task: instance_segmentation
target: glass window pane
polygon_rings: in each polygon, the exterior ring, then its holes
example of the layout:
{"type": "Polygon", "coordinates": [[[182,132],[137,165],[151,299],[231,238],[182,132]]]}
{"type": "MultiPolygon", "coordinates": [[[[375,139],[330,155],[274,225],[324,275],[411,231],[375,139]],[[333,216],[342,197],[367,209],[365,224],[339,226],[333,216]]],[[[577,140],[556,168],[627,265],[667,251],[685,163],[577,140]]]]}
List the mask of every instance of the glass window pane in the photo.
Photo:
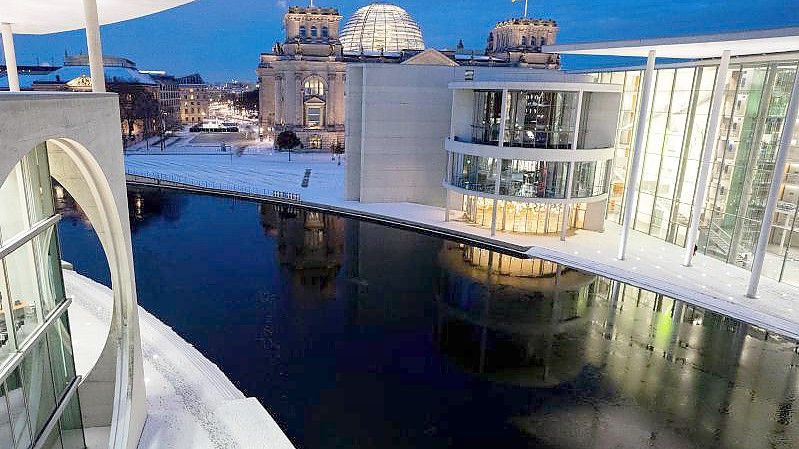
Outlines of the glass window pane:
{"type": "Polygon", "coordinates": [[[55,227],[52,227],[33,239],[33,245],[36,250],[36,256],[38,261],[41,291],[43,302],[43,316],[46,316],[65,300],[65,293],[63,287],[63,281],[60,263],[60,252],[55,227]]]}
{"type": "Polygon", "coordinates": [[[16,331],[17,342],[21,345],[42,321],[41,316],[41,303],[36,266],[32,241],[28,242],[9,255],[3,260],[5,268],[6,280],[8,286],[15,331],[16,331]]]}
{"type": "Polygon", "coordinates": [[[53,390],[53,384],[46,339],[42,339],[36,346],[29,351],[22,363],[22,372],[25,397],[32,426],[33,434],[37,439],[55,408],[55,396],[53,390]]]}
{"type": "Polygon", "coordinates": [[[12,427],[17,449],[26,449],[30,447],[32,442],[23,386],[21,376],[18,368],[6,379],[5,388],[7,398],[10,412],[12,427]]]}
{"type": "Polygon", "coordinates": [[[62,441],[64,449],[81,449],[85,448],[85,442],[82,424],[82,419],[80,411],[80,405],[79,396],[75,394],[65,408],[60,421],[62,441]]]}
{"type": "Polygon", "coordinates": [[[31,224],[53,216],[54,212],[54,205],[52,195],[52,188],[48,162],[46,144],[42,143],[24,158],[22,162],[27,194],[30,217],[31,224]]]}
{"type": "Polygon", "coordinates": [[[21,164],[17,164],[9,175],[0,186],[0,202],[3,206],[3,212],[0,216],[0,236],[2,236],[2,241],[7,241],[12,237],[28,229],[29,225],[21,164]]]}
{"type": "Polygon", "coordinates": [[[64,315],[57,321],[50,326],[47,331],[47,337],[53,376],[56,397],[60,397],[75,378],[75,371],[73,357],[71,349],[71,337],[69,331],[67,315],[64,315]]]}
{"type": "Polygon", "coordinates": [[[3,262],[0,260],[0,363],[12,354],[16,349],[13,344],[13,319],[11,309],[10,295],[6,284],[3,266],[3,262]]]}
{"type": "Polygon", "coordinates": [[[14,441],[12,435],[11,417],[8,408],[4,386],[0,384],[0,447],[5,448],[14,448],[14,441]]]}

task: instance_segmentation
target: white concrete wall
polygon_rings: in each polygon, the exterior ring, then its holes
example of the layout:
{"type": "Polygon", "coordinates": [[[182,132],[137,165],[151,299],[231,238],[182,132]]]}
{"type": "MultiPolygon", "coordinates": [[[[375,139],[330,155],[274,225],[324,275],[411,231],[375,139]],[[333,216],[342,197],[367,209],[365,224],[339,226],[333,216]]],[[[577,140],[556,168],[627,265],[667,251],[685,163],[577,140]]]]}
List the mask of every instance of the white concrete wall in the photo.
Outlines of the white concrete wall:
{"type": "Polygon", "coordinates": [[[580,148],[602,148],[609,147],[614,145],[620,107],[621,94],[609,92],[591,92],[585,94],[589,96],[587,115],[582,125],[585,132],[585,139],[580,148]]]}
{"type": "Polygon", "coordinates": [[[362,142],[363,96],[363,67],[352,65],[348,67],[346,89],[347,93],[346,102],[347,106],[345,130],[345,144],[347,159],[346,173],[345,196],[347,200],[360,201],[361,190],[360,190],[362,142]]]}
{"type": "MultiPolygon", "coordinates": [[[[81,208],[86,211],[99,236],[108,260],[114,295],[112,324],[104,350],[94,369],[87,376],[80,388],[83,415],[86,426],[110,426],[109,447],[116,449],[135,449],[146,419],[145,396],[132,251],[122,150],[118,101],[116,94],[70,93],[14,93],[0,95],[0,180],[4,180],[15,164],[38,144],[47,142],[52,174],[76,199],[81,208]]],[[[80,350],[81,341],[73,341],[76,350],[80,350]]]]}
{"type": "MultiPolygon", "coordinates": [[[[450,133],[452,94],[447,87],[453,76],[453,68],[448,66],[380,64],[365,64],[348,67],[347,118],[347,153],[356,156],[358,145],[353,139],[360,133],[360,166],[348,168],[348,186],[355,182],[354,177],[361,174],[358,198],[361,202],[411,202],[439,206],[444,205],[444,190],[441,185],[447,156],[443,149],[444,140],[450,133]],[[355,85],[359,69],[363,73],[360,86],[355,85]],[[354,118],[361,115],[360,127],[354,118]]],[[[347,198],[356,199],[355,188],[349,188],[347,198]]],[[[348,157],[348,164],[358,165],[356,157],[348,157]]]]}

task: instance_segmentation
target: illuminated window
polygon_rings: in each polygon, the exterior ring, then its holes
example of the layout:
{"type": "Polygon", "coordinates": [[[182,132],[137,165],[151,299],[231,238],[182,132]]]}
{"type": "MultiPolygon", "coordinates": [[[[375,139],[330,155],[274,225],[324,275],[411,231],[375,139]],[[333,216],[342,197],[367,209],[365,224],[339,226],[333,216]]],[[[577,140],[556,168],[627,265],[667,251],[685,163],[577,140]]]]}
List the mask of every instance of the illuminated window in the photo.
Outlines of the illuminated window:
{"type": "Polygon", "coordinates": [[[321,149],[322,147],[322,139],[320,135],[314,135],[309,138],[309,147],[313,149],[321,149]]]}
{"type": "Polygon", "coordinates": [[[325,90],[324,81],[320,77],[316,76],[312,76],[305,80],[304,87],[304,93],[306,97],[316,96],[320,97],[325,95],[325,90]]]}
{"type": "Polygon", "coordinates": [[[317,106],[306,106],[306,126],[309,128],[318,128],[322,127],[323,123],[323,106],[317,106]]]}

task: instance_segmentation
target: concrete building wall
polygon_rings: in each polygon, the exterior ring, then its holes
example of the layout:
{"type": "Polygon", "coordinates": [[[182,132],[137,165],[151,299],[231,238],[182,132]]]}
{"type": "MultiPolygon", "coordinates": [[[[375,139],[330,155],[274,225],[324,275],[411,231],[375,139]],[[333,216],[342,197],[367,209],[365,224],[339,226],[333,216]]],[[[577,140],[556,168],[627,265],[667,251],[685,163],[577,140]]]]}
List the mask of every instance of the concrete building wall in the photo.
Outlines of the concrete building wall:
{"type": "MultiPolygon", "coordinates": [[[[145,392],[136,294],[121,138],[118,100],[116,94],[76,93],[48,94],[37,93],[25,94],[0,94],[0,180],[4,180],[17,162],[41,143],[46,142],[52,175],[75,199],[88,216],[99,237],[108,261],[114,296],[112,323],[103,352],[92,371],[87,373],[80,387],[81,405],[85,426],[107,427],[110,435],[108,447],[116,449],[136,449],[146,418],[145,392]]],[[[74,341],[73,346],[79,349],[80,341],[74,341]]]]}
{"type": "Polygon", "coordinates": [[[412,202],[443,207],[445,195],[441,184],[446,163],[446,154],[443,150],[443,141],[450,132],[452,94],[447,85],[453,78],[454,67],[443,66],[379,64],[365,64],[348,66],[347,121],[347,153],[353,155],[348,160],[347,197],[365,202],[412,202]]]}
{"type": "Polygon", "coordinates": [[[276,135],[285,130],[294,131],[306,147],[311,146],[311,139],[317,136],[322,139],[322,149],[327,149],[336,144],[344,144],[345,99],[345,78],[346,68],[345,63],[333,60],[278,59],[273,55],[262,55],[261,64],[257,70],[261,85],[259,93],[260,115],[260,125],[266,134],[276,135]],[[324,82],[325,93],[319,100],[324,101],[324,125],[320,127],[306,127],[305,112],[305,102],[311,99],[304,95],[304,84],[310,77],[318,77],[324,82]]]}

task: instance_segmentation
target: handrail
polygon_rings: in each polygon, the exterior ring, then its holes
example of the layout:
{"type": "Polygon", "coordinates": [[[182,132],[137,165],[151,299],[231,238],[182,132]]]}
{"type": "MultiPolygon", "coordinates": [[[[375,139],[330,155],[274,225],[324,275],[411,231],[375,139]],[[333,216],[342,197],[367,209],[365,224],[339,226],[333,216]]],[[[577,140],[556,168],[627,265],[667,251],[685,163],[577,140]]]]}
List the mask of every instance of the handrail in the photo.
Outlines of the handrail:
{"type": "Polygon", "coordinates": [[[275,190],[254,188],[254,186],[231,183],[219,183],[212,181],[186,176],[151,172],[141,172],[129,171],[125,174],[134,181],[138,181],[154,185],[167,185],[163,183],[171,183],[179,187],[190,187],[199,188],[211,191],[239,193],[268,198],[275,198],[299,202],[302,201],[301,195],[297,193],[275,190]],[[134,179],[138,177],[144,179],[134,179]]]}

